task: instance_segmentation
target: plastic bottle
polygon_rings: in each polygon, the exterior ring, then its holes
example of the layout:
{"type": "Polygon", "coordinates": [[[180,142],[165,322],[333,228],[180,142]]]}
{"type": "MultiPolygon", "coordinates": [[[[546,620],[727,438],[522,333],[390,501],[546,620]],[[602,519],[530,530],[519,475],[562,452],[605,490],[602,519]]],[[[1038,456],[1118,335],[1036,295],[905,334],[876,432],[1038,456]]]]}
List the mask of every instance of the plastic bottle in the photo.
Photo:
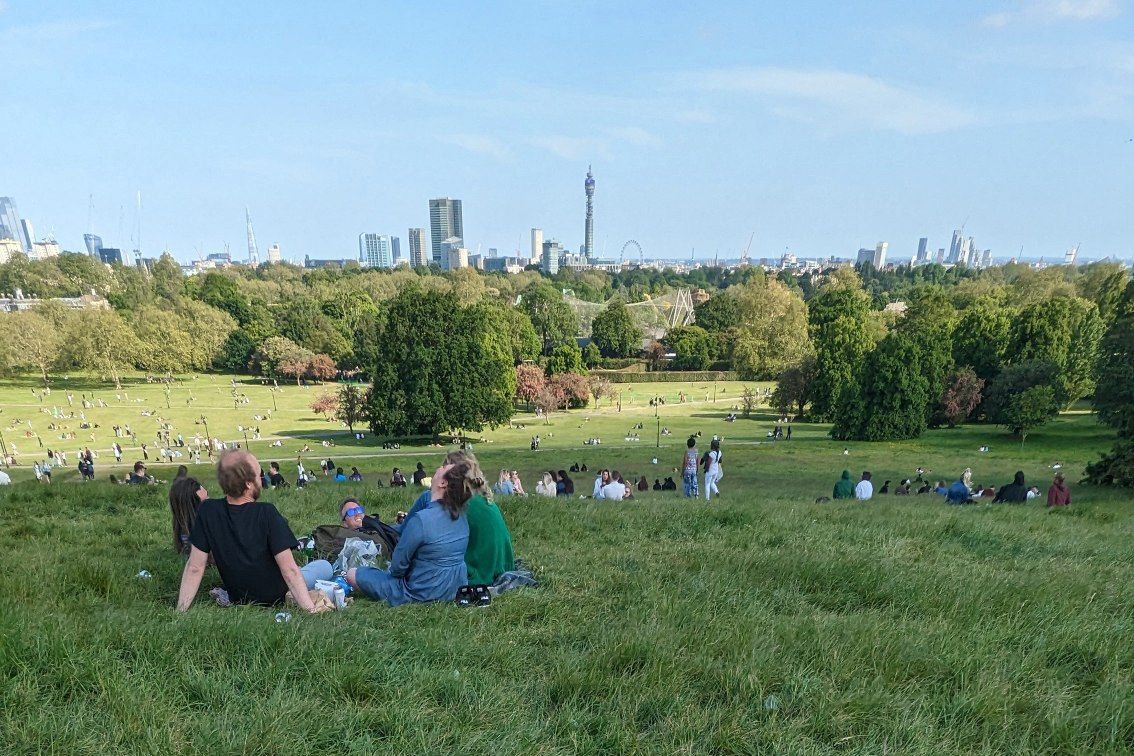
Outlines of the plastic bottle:
{"type": "Polygon", "coordinates": [[[292,615],[287,612],[278,612],[274,618],[276,623],[285,623],[290,622],[292,615]]]}

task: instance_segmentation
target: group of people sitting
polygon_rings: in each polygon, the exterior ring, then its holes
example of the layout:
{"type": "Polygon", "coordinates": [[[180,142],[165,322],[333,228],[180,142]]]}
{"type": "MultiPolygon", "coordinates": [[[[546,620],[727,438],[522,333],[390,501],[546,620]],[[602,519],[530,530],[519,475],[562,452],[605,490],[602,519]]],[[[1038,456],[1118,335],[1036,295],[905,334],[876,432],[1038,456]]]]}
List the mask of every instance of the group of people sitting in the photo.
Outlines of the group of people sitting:
{"type": "Polygon", "coordinates": [[[535,493],[540,496],[552,497],[563,496],[572,496],[576,493],[574,483],[565,470],[553,471],[548,470],[542,474],[541,480],[537,482],[535,493]]]}
{"type": "MultiPolygon", "coordinates": [[[[904,478],[891,493],[895,495],[910,495],[935,494],[944,496],[947,504],[954,505],[970,504],[985,500],[994,503],[1022,503],[1041,496],[1039,487],[1026,485],[1024,471],[1016,471],[1013,482],[997,489],[990,485],[973,484],[971,468],[966,468],[954,483],[948,486],[941,480],[932,483],[924,479],[924,469],[919,467],[915,479],[904,478]]],[[[871,472],[865,470],[857,483],[853,481],[849,470],[844,470],[839,481],[835,484],[832,495],[834,499],[856,499],[862,501],[869,500],[875,495],[871,472]]],[[[1047,507],[1064,506],[1071,504],[1071,494],[1061,473],[1057,473],[1048,491],[1047,507]]],[[[881,495],[890,493],[890,480],[886,480],[877,493],[881,495]]]]}
{"type": "MultiPolygon", "coordinates": [[[[217,465],[217,479],[224,496],[210,499],[202,483],[186,475],[174,481],[170,491],[174,549],[186,556],[177,605],[180,612],[190,609],[209,563],[217,567],[229,602],[279,605],[289,593],[301,609],[315,612],[315,603],[309,592],[317,581],[334,578],[332,564],[321,558],[299,567],[292,552],[299,546],[287,521],[271,503],[261,501],[262,471],[256,458],[246,450],[231,450],[221,455],[217,465]]],[[[347,570],[340,576],[353,592],[394,606],[414,602],[453,600],[465,585],[488,586],[515,567],[510,533],[498,507],[493,503],[477,459],[468,451],[455,451],[449,454],[430,478],[430,488],[422,493],[397,525],[388,526],[397,536],[388,569],[363,566],[347,570]]],[[[351,497],[337,511],[343,527],[362,531],[367,525],[364,507],[351,497]]]]}

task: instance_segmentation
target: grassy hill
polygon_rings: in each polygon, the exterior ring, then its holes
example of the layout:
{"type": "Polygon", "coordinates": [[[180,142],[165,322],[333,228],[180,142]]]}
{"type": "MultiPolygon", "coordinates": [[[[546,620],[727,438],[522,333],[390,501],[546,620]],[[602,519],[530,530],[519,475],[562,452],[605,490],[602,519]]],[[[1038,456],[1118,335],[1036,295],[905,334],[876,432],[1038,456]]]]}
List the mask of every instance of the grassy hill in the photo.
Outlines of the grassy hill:
{"type": "MultiPolygon", "coordinates": [[[[897,481],[921,464],[946,479],[970,465],[978,482],[1006,483],[1017,468],[1044,488],[1057,461],[1076,479],[1084,463],[1110,444],[1110,436],[1086,414],[1066,414],[1019,446],[998,429],[975,427],[930,432],[914,443],[845,445],[827,440],[823,426],[796,425],[792,442],[766,443],[770,417],[724,423],[730,401],[676,405],[676,395],[659,413],[675,434],[658,440],[648,386],[624,396],[622,414],[606,406],[487,433],[476,449],[487,469],[518,468],[531,489],[537,472],[578,461],[658,478],[678,462],[684,434],[725,435],[724,497],[711,505],[653,491],[630,503],[510,498],[501,502],[520,556],[534,568],[544,585],[504,596],[485,609],[461,610],[448,604],[391,609],[361,600],[344,612],[274,623],[272,610],[199,604],[182,616],[173,611],[182,561],[171,551],[165,486],[134,488],[74,482],[73,471],[49,486],[24,481],[0,492],[0,733],[7,752],[438,752],[519,754],[589,752],[780,753],[1119,752],[1134,750],[1134,516],[1130,494],[1073,486],[1075,503],[1068,511],[1046,512],[1042,505],[947,507],[936,497],[879,497],[871,503],[819,503],[844,467],[897,481]],[[540,431],[544,448],[532,453],[526,441],[540,431]],[[591,435],[604,438],[600,448],[580,444],[591,435]],[[639,421],[641,441],[623,440],[639,421]]],[[[392,465],[435,464],[445,449],[356,447],[340,442],[332,452],[367,475],[364,485],[320,482],[307,490],[268,493],[299,534],[334,519],[338,503],[349,491],[387,518],[413,496],[371,487],[392,465]]],[[[290,438],[337,426],[303,420],[301,400],[289,397],[272,434],[290,438]]],[[[9,387],[0,391],[4,428],[14,411],[9,387]]],[[[204,465],[193,471],[217,488],[204,465]]],[[[210,570],[202,592],[220,579],[210,570]]]]}

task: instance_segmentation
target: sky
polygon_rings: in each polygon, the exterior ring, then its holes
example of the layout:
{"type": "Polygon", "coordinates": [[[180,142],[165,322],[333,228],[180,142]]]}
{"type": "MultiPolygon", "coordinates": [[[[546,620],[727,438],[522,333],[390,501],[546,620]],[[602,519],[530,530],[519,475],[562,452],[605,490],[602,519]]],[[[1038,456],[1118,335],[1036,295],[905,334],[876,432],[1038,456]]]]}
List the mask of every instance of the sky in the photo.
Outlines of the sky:
{"type": "Polygon", "coordinates": [[[141,246],[146,257],[167,249],[183,262],[230,245],[235,257],[246,255],[244,208],[249,207],[263,259],[268,244],[279,243],[285,259],[357,257],[360,232],[398,235],[407,251],[407,227],[428,227],[429,197],[462,198],[469,252],[529,250],[531,226],[575,250],[583,241],[587,165],[596,175],[595,244],[601,256],[616,257],[631,238],[654,258],[737,257],[751,238],[751,257],[852,257],[858,248],[888,240],[891,260],[911,257],[923,235],[936,250],[961,226],[995,256],[1057,257],[1078,242],[1083,258],[1134,257],[1134,0],[995,0],[984,2],[659,3],[655,2],[406,2],[76,3],[47,0],[0,0],[0,195],[12,196],[40,236],[52,232],[65,249],[80,250],[88,224],[108,245],[131,249],[137,192],[142,195],[141,246]]]}

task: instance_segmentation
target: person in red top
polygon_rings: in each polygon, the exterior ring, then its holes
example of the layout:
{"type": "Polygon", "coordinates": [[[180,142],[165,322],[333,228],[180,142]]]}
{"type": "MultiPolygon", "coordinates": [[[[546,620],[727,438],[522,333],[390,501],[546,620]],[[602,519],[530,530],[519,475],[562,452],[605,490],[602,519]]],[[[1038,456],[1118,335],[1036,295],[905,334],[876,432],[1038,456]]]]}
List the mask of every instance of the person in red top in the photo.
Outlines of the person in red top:
{"type": "Polygon", "coordinates": [[[1047,493],[1047,507],[1060,506],[1068,506],[1071,502],[1071,494],[1069,489],[1065,484],[1063,475],[1060,473],[1055,476],[1052,484],[1047,493]]]}

